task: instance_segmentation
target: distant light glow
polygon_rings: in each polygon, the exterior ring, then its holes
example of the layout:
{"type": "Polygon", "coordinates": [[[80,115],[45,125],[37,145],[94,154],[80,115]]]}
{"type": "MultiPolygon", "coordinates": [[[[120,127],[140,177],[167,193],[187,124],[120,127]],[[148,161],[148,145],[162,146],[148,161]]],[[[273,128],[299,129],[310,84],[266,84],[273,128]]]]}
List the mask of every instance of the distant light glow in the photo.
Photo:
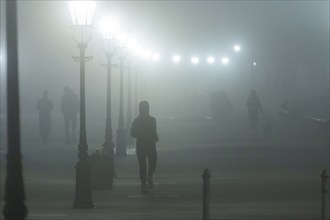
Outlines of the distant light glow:
{"type": "Polygon", "coordinates": [[[150,59],[152,55],[151,51],[147,49],[144,49],[142,52],[142,59],[149,60],[150,60],[150,59]]]}
{"type": "Polygon", "coordinates": [[[125,48],[126,46],[127,48],[127,45],[129,38],[128,34],[124,33],[125,32],[120,32],[119,34],[118,32],[118,37],[119,47],[125,48]]]}
{"type": "Polygon", "coordinates": [[[129,53],[134,56],[135,52],[136,54],[136,49],[138,41],[133,37],[131,37],[127,39],[127,48],[129,53]]]}
{"type": "Polygon", "coordinates": [[[178,55],[174,55],[172,58],[172,59],[175,63],[179,63],[181,59],[182,58],[178,55]]]}
{"type": "Polygon", "coordinates": [[[199,58],[197,57],[192,57],[191,62],[192,64],[197,65],[199,62],[199,58]]]}
{"type": "Polygon", "coordinates": [[[223,57],[221,60],[221,62],[225,65],[229,63],[229,59],[227,57],[223,57]]]}
{"type": "Polygon", "coordinates": [[[254,62],[252,64],[254,67],[258,65],[256,64],[258,63],[254,62]]]}
{"type": "Polygon", "coordinates": [[[67,4],[69,4],[69,8],[73,24],[74,25],[90,25],[92,24],[92,20],[96,5],[97,4],[93,1],[71,1],[67,4]]]}
{"type": "Polygon", "coordinates": [[[239,45],[235,45],[233,48],[235,52],[240,52],[241,48],[239,45]]]}
{"type": "Polygon", "coordinates": [[[213,64],[215,62],[215,58],[211,56],[207,58],[207,62],[210,64],[213,64]]]}
{"type": "Polygon", "coordinates": [[[156,53],[153,53],[152,56],[152,60],[154,61],[158,61],[160,58],[160,54],[156,53]]]}
{"type": "Polygon", "coordinates": [[[118,31],[120,25],[118,21],[113,17],[114,18],[108,17],[104,17],[100,23],[99,21],[98,27],[102,35],[102,39],[110,39],[108,40],[116,39],[117,36],[115,35],[119,32],[118,31]]]}

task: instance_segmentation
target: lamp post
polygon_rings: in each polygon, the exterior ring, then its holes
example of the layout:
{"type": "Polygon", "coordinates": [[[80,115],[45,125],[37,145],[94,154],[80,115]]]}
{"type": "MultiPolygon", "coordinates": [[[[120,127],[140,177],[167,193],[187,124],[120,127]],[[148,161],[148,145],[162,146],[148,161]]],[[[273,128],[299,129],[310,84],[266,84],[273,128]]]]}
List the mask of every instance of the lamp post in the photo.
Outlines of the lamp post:
{"type": "Polygon", "coordinates": [[[124,125],[124,119],[123,98],[123,74],[124,62],[127,50],[126,44],[127,36],[124,34],[120,34],[118,37],[119,43],[118,52],[120,63],[120,96],[119,117],[117,134],[117,138],[116,155],[122,157],[122,156],[126,156],[126,137],[124,125]]]}
{"type": "Polygon", "coordinates": [[[95,158],[93,154],[91,157],[92,189],[112,189],[113,182],[113,178],[115,174],[114,161],[114,146],[113,142],[112,137],[111,102],[111,75],[112,59],[115,53],[117,44],[116,40],[116,35],[119,24],[113,19],[108,18],[104,18],[99,24],[99,28],[101,32],[103,44],[104,51],[107,59],[107,81],[106,104],[107,108],[106,113],[105,140],[103,147],[103,153],[95,158]]]}
{"type": "Polygon", "coordinates": [[[139,101],[138,90],[138,81],[139,77],[138,79],[139,73],[139,66],[138,61],[135,66],[135,108],[134,106],[135,112],[135,117],[137,117],[139,113],[138,106],[139,101]]]}
{"type": "Polygon", "coordinates": [[[9,220],[16,219],[25,219],[27,213],[27,209],[25,205],[25,197],[24,182],[22,172],[20,141],[19,104],[19,83],[18,60],[17,26],[17,8],[16,1],[6,1],[6,24],[7,46],[7,110],[8,118],[7,122],[8,140],[7,165],[6,169],[5,190],[5,197],[4,195],[5,204],[3,208],[3,214],[5,218],[9,220]]]}
{"type": "Polygon", "coordinates": [[[74,32],[73,38],[76,43],[77,41],[77,46],[80,52],[80,57],[74,57],[76,61],[80,62],[80,135],[78,149],[79,151],[78,156],[79,160],[76,166],[76,174],[75,197],[73,208],[94,208],[91,192],[91,182],[89,158],[88,151],[88,147],[86,139],[86,132],[85,109],[85,62],[91,59],[85,56],[85,49],[87,48],[87,44],[90,39],[90,34],[92,17],[95,9],[95,2],[89,1],[73,1],[69,2],[69,6],[73,24],[74,32]]]}
{"type": "Polygon", "coordinates": [[[127,137],[127,142],[128,144],[132,144],[133,143],[133,139],[131,138],[129,130],[130,130],[132,123],[132,118],[131,101],[131,69],[132,61],[130,58],[128,61],[128,71],[127,69],[128,80],[127,85],[128,83],[128,92],[127,109],[127,116],[126,125],[127,133],[126,131],[127,137]]]}
{"type": "Polygon", "coordinates": [[[127,64],[128,70],[127,69],[128,81],[128,91],[127,110],[127,116],[126,125],[127,133],[126,131],[127,136],[127,140],[126,138],[128,144],[133,144],[133,139],[130,135],[130,131],[129,133],[132,123],[132,114],[131,95],[131,89],[132,85],[131,80],[131,74],[132,66],[133,66],[135,62],[133,62],[137,59],[138,51],[138,47],[137,42],[134,38],[130,38],[127,43],[127,50],[129,54],[128,55],[127,60],[128,60],[127,64]]]}

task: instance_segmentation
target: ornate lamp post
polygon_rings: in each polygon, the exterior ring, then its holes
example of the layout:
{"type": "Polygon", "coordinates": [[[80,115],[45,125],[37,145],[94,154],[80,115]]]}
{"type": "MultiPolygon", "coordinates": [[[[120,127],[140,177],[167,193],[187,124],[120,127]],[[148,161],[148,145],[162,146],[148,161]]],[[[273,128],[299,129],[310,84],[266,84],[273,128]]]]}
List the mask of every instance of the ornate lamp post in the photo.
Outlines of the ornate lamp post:
{"type": "Polygon", "coordinates": [[[20,142],[19,103],[19,88],[18,59],[17,26],[17,12],[16,1],[6,1],[6,24],[7,46],[7,97],[8,131],[8,136],[7,169],[5,184],[5,205],[3,209],[3,214],[6,220],[19,219],[25,219],[27,213],[27,209],[24,202],[25,200],[25,196],[24,183],[22,173],[20,142]]]}
{"type": "Polygon", "coordinates": [[[103,46],[107,60],[107,105],[106,118],[105,137],[105,141],[103,145],[104,152],[101,157],[99,156],[95,159],[99,160],[95,163],[101,166],[100,167],[96,166],[95,168],[93,165],[93,160],[91,160],[92,166],[92,185],[93,189],[112,189],[113,182],[113,178],[115,173],[114,164],[114,146],[112,138],[112,132],[111,109],[111,75],[112,59],[116,50],[117,44],[117,39],[116,34],[119,24],[114,20],[108,19],[110,18],[105,18],[100,24],[99,26],[102,34],[103,46]]]}
{"type": "Polygon", "coordinates": [[[117,156],[126,156],[126,136],[124,126],[124,120],[123,99],[123,75],[124,61],[127,53],[127,49],[126,45],[127,41],[127,37],[125,34],[121,34],[118,36],[119,42],[118,52],[120,63],[120,100],[119,117],[119,121],[117,133],[117,143],[116,152],[117,156]]]}
{"type": "Polygon", "coordinates": [[[96,3],[91,1],[73,1],[69,2],[69,6],[73,24],[73,29],[74,33],[73,38],[76,43],[77,41],[77,46],[80,52],[80,57],[74,57],[76,61],[80,63],[80,136],[78,148],[79,151],[78,156],[79,160],[76,166],[76,174],[75,197],[73,208],[94,208],[91,192],[90,163],[89,162],[88,147],[86,139],[86,132],[85,109],[85,62],[91,59],[85,56],[85,49],[87,48],[87,44],[91,37],[91,27],[92,17],[95,9],[96,3]]]}
{"type": "Polygon", "coordinates": [[[139,77],[138,79],[139,73],[139,66],[138,61],[135,66],[135,101],[134,105],[135,104],[134,108],[135,110],[134,115],[135,113],[135,117],[137,117],[139,113],[137,112],[139,112],[138,107],[139,100],[138,91],[138,81],[139,77]]]}
{"type": "Polygon", "coordinates": [[[129,58],[127,67],[128,67],[127,73],[128,77],[128,83],[127,81],[128,87],[128,92],[127,109],[127,116],[126,125],[127,133],[126,131],[127,137],[127,142],[128,144],[132,144],[133,143],[133,139],[131,138],[129,130],[130,130],[132,124],[132,120],[131,103],[131,74],[132,62],[134,62],[130,59],[129,58]]]}
{"type": "Polygon", "coordinates": [[[128,81],[128,91],[127,110],[127,118],[126,123],[127,135],[127,139],[126,139],[128,144],[133,144],[133,138],[131,138],[130,133],[130,131],[129,133],[132,123],[132,114],[131,95],[131,89],[132,85],[131,80],[131,73],[132,67],[137,56],[138,50],[137,52],[138,48],[135,39],[131,38],[128,42],[127,48],[129,53],[127,60],[128,60],[127,65],[128,71],[127,69],[128,81]]]}

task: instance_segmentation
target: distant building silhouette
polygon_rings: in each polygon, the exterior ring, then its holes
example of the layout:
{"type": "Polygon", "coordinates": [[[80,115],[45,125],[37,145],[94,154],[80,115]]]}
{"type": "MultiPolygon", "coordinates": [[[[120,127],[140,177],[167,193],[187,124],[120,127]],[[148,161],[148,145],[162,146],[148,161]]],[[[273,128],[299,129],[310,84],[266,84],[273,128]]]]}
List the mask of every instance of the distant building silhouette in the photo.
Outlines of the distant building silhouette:
{"type": "Polygon", "coordinates": [[[61,103],[61,109],[64,116],[65,130],[65,134],[66,142],[67,144],[76,143],[76,141],[75,137],[76,133],[77,115],[79,111],[79,99],[77,95],[70,88],[66,86],[64,89],[64,95],[62,96],[61,103]]]}
{"type": "Polygon", "coordinates": [[[156,142],[159,141],[156,129],[156,119],[149,115],[149,103],[146,101],[142,101],[139,105],[139,115],[133,122],[131,130],[131,136],[136,138],[136,149],[139,165],[139,173],[141,182],[141,186],[142,192],[147,192],[149,187],[150,189],[154,187],[153,179],[153,175],[156,167],[157,157],[156,146],[156,142]],[[147,170],[147,159],[148,161],[148,173],[147,170]]]}
{"type": "Polygon", "coordinates": [[[37,104],[37,109],[39,112],[39,131],[41,135],[43,144],[46,144],[48,140],[49,135],[51,130],[51,111],[53,110],[53,106],[52,102],[48,97],[48,91],[44,89],[43,96],[41,99],[40,98],[37,104]]]}

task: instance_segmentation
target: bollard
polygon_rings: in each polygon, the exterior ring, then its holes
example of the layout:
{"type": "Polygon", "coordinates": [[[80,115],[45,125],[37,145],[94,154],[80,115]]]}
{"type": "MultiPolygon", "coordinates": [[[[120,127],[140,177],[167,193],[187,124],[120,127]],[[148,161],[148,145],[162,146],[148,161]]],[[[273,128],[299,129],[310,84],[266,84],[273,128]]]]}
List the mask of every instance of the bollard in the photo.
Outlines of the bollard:
{"type": "Polygon", "coordinates": [[[328,204],[328,191],[329,193],[328,186],[328,180],[329,176],[326,169],[324,169],[321,175],[321,188],[322,186],[321,193],[322,197],[321,210],[321,220],[326,220],[328,204]]]}
{"type": "Polygon", "coordinates": [[[203,181],[203,220],[209,220],[210,218],[210,185],[210,181],[211,175],[208,169],[205,169],[202,175],[203,181]]]}

